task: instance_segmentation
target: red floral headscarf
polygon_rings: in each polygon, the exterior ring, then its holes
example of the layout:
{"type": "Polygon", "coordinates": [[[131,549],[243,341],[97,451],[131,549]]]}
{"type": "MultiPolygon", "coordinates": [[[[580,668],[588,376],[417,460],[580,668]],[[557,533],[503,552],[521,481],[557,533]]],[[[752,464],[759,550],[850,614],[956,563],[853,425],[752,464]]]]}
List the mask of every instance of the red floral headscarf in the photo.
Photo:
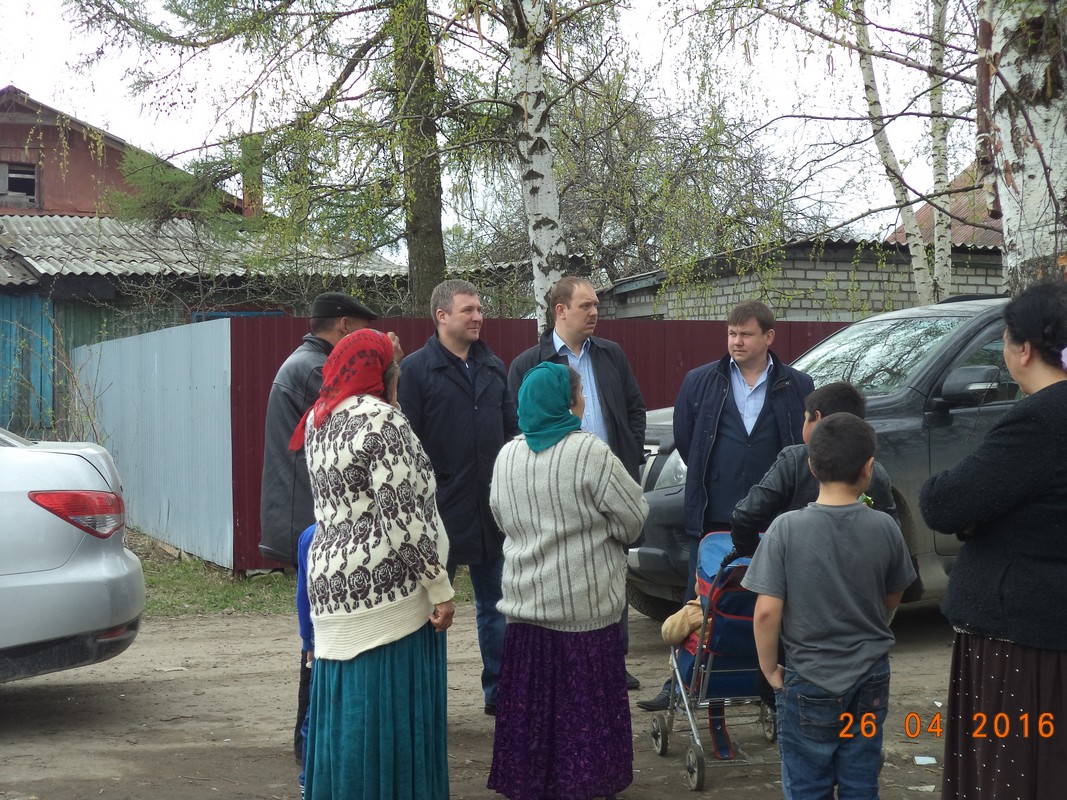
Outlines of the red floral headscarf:
{"type": "Polygon", "coordinates": [[[316,428],[320,427],[335,407],[344,399],[359,394],[370,394],[380,398],[384,396],[384,373],[393,359],[394,351],[392,342],[386,334],[369,328],[364,328],[347,335],[334,347],[323,368],[323,382],[319,397],[298,423],[289,443],[289,450],[299,450],[304,444],[306,421],[309,414],[314,411],[313,423],[316,428]]]}

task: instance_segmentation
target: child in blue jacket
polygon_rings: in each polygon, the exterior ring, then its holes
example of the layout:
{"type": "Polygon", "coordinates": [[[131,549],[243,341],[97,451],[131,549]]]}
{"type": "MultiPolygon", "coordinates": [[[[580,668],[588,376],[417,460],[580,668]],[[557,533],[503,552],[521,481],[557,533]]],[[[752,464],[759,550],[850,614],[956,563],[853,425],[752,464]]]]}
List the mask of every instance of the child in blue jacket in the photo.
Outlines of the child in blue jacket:
{"type": "MultiPolygon", "coordinates": [[[[310,615],[310,602],[307,589],[307,557],[316,527],[313,523],[299,537],[297,546],[296,601],[299,634],[302,641],[301,649],[307,653],[307,659],[303,668],[310,670],[313,662],[314,640],[313,626],[310,615]]],[[[302,732],[304,751],[302,755],[302,768],[298,778],[301,797],[304,797],[304,781],[306,766],[310,706],[303,721],[302,732]]]]}

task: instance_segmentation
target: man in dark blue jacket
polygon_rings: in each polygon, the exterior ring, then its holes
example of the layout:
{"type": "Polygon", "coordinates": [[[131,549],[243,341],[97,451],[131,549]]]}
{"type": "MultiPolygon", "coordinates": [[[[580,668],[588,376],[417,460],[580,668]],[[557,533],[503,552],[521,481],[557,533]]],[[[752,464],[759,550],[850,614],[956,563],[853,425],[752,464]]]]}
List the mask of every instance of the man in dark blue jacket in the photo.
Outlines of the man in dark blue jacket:
{"type": "Polygon", "coordinates": [[[422,348],[405,358],[398,388],[398,401],[432,463],[437,483],[437,502],[449,540],[448,573],[452,580],[458,564],[468,564],[475,597],[479,644],[483,663],[482,682],[486,714],[494,714],[505,623],[495,604],[501,599],[502,551],[503,536],[493,518],[489,503],[489,491],[495,458],[505,442],[519,432],[515,405],[507,389],[507,375],[503,363],[480,338],[483,316],[477,287],[464,280],[447,280],[435,287],[431,297],[431,314],[437,329],[422,348]]]}
{"type": "MultiPolygon", "coordinates": [[[[684,379],[675,404],[673,427],[677,451],[687,466],[684,507],[685,527],[690,538],[687,599],[695,597],[695,575],[699,542],[706,532],[730,530],[734,507],[765,474],[785,445],[801,444],[805,415],[804,399],[815,389],[811,377],[786,365],[769,350],[774,338],[774,315],[768,307],[759,301],[746,301],[733,308],[728,316],[728,354],[719,360],[691,370],[684,379]]],[[[666,709],[670,697],[668,680],[658,697],[637,703],[644,710],[666,709]]]]}
{"type": "Polygon", "coordinates": [[[766,472],[784,446],[801,443],[805,414],[804,399],[815,388],[811,377],[786,365],[769,350],[774,338],[774,315],[764,303],[750,300],[735,307],[728,316],[728,354],[721,359],[690,371],[685,377],[675,404],[673,425],[676,448],[688,468],[685,491],[685,527],[692,539],[690,551],[689,593],[692,597],[697,548],[701,537],[711,530],[729,530],[734,507],[766,472]]]}

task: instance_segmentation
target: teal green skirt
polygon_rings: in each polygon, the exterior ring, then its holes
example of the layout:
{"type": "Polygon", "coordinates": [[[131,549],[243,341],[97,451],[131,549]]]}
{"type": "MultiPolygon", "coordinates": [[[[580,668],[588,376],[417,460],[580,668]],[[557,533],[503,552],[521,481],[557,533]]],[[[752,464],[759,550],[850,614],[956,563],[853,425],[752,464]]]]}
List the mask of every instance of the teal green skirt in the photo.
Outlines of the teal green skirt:
{"type": "Polygon", "coordinates": [[[316,659],[313,666],[305,789],[307,800],[447,800],[449,793],[447,753],[447,687],[446,634],[435,632],[429,622],[415,633],[346,661],[316,659]]]}

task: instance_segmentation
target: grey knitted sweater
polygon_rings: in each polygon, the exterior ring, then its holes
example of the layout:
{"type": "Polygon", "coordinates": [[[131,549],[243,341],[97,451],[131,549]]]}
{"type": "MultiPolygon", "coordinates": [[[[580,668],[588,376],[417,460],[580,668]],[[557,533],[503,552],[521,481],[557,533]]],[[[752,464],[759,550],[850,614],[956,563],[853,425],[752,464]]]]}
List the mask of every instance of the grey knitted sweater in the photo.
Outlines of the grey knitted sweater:
{"type": "Polygon", "coordinates": [[[524,622],[555,630],[576,632],[602,629],[618,621],[625,603],[625,547],[637,539],[648,510],[640,488],[605,443],[588,433],[576,430],[548,449],[535,454],[521,436],[505,444],[496,460],[490,494],[491,509],[504,534],[503,596],[497,607],[510,622],[524,622]]]}

